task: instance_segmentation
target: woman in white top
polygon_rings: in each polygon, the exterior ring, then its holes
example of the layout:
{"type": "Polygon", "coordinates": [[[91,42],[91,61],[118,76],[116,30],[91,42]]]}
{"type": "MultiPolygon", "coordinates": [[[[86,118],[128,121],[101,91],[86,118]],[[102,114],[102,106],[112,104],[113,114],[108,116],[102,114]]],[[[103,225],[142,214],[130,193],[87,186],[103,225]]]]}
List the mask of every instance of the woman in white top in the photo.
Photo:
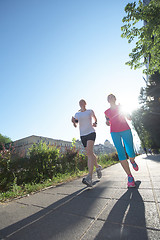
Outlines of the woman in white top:
{"type": "Polygon", "coordinates": [[[92,178],[94,165],[96,166],[96,170],[98,178],[101,178],[102,174],[101,171],[102,167],[101,166],[97,164],[97,160],[96,156],[93,151],[94,144],[96,137],[96,133],[94,127],[98,126],[97,125],[97,119],[93,110],[87,110],[86,108],[86,104],[85,100],[81,99],[79,102],[80,108],[81,108],[79,112],[76,113],[74,117],[72,117],[72,122],[75,128],[79,122],[80,137],[82,142],[82,143],[85,148],[88,159],[88,167],[89,173],[86,178],[83,178],[82,183],[86,184],[86,185],[91,187],[92,185],[92,178]],[[93,123],[92,124],[92,120],[93,118],[95,122],[93,123]]]}

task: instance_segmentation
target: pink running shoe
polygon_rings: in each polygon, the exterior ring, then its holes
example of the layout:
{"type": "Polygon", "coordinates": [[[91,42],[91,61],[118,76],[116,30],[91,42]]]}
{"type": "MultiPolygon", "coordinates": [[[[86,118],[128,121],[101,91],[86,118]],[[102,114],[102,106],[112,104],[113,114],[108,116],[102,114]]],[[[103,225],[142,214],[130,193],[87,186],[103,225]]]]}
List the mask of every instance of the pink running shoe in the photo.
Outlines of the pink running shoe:
{"type": "Polygon", "coordinates": [[[128,188],[135,187],[135,183],[134,179],[132,175],[128,175],[128,188]]]}
{"type": "Polygon", "coordinates": [[[139,170],[138,166],[135,161],[133,162],[132,163],[130,159],[130,163],[132,164],[134,170],[137,171],[139,170]]]}

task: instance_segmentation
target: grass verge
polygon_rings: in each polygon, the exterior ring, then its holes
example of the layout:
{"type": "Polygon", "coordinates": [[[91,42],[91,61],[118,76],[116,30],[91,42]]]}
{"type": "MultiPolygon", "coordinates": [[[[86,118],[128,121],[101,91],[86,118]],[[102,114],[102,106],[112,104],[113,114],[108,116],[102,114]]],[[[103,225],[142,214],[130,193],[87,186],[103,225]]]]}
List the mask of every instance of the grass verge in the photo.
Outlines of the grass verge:
{"type": "MultiPolygon", "coordinates": [[[[84,171],[78,171],[75,173],[71,173],[59,174],[55,177],[52,179],[48,179],[41,183],[34,184],[34,183],[25,184],[22,186],[18,186],[15,182],[13,185],[11,190],[4,192],[0,192],[0,202],[4,202],[13,200],[13,199],[21,197],[34,193],[51,186],[54,186],[71,181],[80,177],[82,177],[88,173],[88,171],[86,170],[84,171]]],[[[100,159],[99,164],[104,168],[105,168],[112,165],[117,163],[117,161],[110,159],[108,161],[104,161],[104,159],[100,159]]]]}

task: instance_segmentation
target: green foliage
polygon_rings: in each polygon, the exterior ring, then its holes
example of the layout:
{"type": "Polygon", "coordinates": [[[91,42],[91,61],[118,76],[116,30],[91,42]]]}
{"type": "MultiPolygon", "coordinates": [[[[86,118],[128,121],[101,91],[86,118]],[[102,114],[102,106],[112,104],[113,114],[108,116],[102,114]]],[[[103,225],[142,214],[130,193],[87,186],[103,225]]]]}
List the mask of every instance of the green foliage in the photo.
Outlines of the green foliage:
{"type": "MultiPolygon", "coordinates": [[[[87,157],[85,154],[81,154],[75,147],[70,148],[66,148],[63,154],[57,146],[47,146],[46,143],[41,142],[38,144],[34,144],[30,149],[28,158],[20,156],[10,144],[9,148],[7,150],[3,145],[3,150],[0,151],[0,200],[4,200],[7,198],[12,198],[26,194],[28,194],[31,192],[36,191],[50,185],[59,183],[87,173],[87,157]]],[[[99,163],[104,167],[108,166],[117,162],[118,158],[117,154],[110,154],[108,155],[103,155],[99,157],[99,163]]]]}
{"type": "Polygon", "coordinates": [[[78,165],[77,166],[80,171],[85,171],[83,170],[87,169],[87,156],[84,154],[78,153],[78,165]]]}
{"type": "Polygon", "coordinates": [[[0,190],[3,189],[8,189],[10,187],[10,183],[14,180],[14,173],[12,172],[11,165],[11,160],[12,156],[11,152],[12,153],[10,149],[9,150],[5,149],[4,145],[2,145],[2,149],[3,148],[0,152],[0,190]]]}
{"type": "Polygon", "coordinates": [[[47,146],[46,143],[41,142],[38,144],[33,144],[29,151],[29,158],[23,157],[16,153],[14,148],[10,145],[10,149],[6,149],[3,145],[3,149],[0,153],[0,190],[7,190],[17,185],[23,185],[27,183],[43,183],[47,179],[53,179],[59,174],[74,173],[87,168],[86,156],[81,154],[74,148],[66,148],[64,153],[62,154],[57,146],[47,146]]]}
{"type": "Polygon", "coordinates": [[[109,154],[104,154],[99,156],[98,159],[99,164],[103,167],[105,167],[112,164],[119,162],[118,154],[116,153],[111,153],[109,154]]]}
{"type": "Polygon", "coordinates": [[[24,158],[17,154],[15,150],[12,146],[11,144],[10,144],[8,149],[5,148],[3,144],[3,148],[0,152],[0,190],[6,190],[11,188],[15,182],[15,177],[17,184],[22,183],[25,178],[26,177],[24,177],[26,173],[25,172],[28,166],[28,159],[24,158]]]}
{"type": "Polygon", "coordinates": [[[146,88],[145,89],[144,95],[146,96],[146,100],[144,104],[144,109],[145,109],[144,113],[143,124],[146,130],[147,130],[151,137],[152,141],[151,147],[154,148],[159,148],[160,146],[160,102],[160,74],[157,72],[156,72],[149,77],[149,82],[146,88]]]}
{"type": "Polygon", "coordinates": [[[160,71],[160,14],[160,0],[151,0],[148,5],[144,5],[140,0],[137,7],[136,2],[128,3],[125,8],[126,15],[122,21],[126,24],[121,27],[122,32],[123,32],[121,36],[128,39],[128,43],[130,43],[134,40],[136,40],[135,46],[132,51],[129,55],[131,60],[126,63],[132,68],[136,69],[145,66],[150,60],[149,68],[143,71],[152,74],[157,71],[160,71]]]}
{"type": "Polygon", "coordinates": [[[39,142],[41,143],[37,144],[32,144],[34,145],[30,148],[29,155],[29,164],[27,172],[28,172],[29,181],[39,182],[42,181],[47,178],[51,178],[60,170],[61,166],[61,164],[59,160],[59,155],[60,149],[55,146],[47,146],[46,143],[39,142]]]}
{"type": "Polygon", "coordinates": [[[143,146],[149,148],[156,149],[160,148],[160,96],[160,75],[157,71],[149,77],[149,82],[146,88],[141,89],[141,93],[139,98],[142,105],[140,109],[136,111],[132,114],[133,125],[138,134],[143,146]]]}
{"type": "Polygon", "coordinates": [[[73,149],[76,145],[76,138],[73,138],[72,141],[72,147],[73,149]]]}
{"type": "Polygon", "coordinates": [[[141,141],[141,144],[144,149],[144,147],[148,148],[152,148],[151,147],[153,140],[150,135],[146,128],[145,127],[143,123],[143,119],[145,119],[146,115],[146,111],[142,108],[137,110],[132,113],[132,124],[138,135],[141,141]]]}
{"type": "Polygon", "coordinates": [[[4,149],[3,148],[3,144],[4,145],[11,142],[11,139],[9,137],[5,136],[4,137],[1,133],[0,135],[0,150],[4,149]]]}
{"type": "Polygon", "coordinates": [[[62,169],[63,169],[62,173],[69,172],[73,173],[74,172],[78,172],[80,170],[85,170],[87,167],[87,156],[84,154],[79,153],[79,152],[75,147],[73,148],[66,148],[64,153],[62,157],[62,169]]]}

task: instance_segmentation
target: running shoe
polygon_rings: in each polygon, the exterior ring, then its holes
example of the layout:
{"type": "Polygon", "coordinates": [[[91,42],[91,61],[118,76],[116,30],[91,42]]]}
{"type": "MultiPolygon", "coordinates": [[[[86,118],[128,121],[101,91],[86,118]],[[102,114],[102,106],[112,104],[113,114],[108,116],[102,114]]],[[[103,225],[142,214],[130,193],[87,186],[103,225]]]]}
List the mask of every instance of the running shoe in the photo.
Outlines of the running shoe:
{"type": "Polygon", "coordinates": [[[135,161],[133,162],[132,163],[130,159],[130,163],[132,164],[134,170],[137,171],[139,170],[138,166],[135,161]]]}
{"type": "Polygon", "coordinates": [[[97,167],[96,170],[98,179],[100,179],[102,176],[102,171],[101,173],[102,168],[103,167],[99,165],[98,169],[97,167]]]}
{"type": "Polygon", "coordinates": [[[134,179],[132,175],[128,175],[128,186],[129,188],[134,187],[135,187],[135,183],[134,179]]]}
{"type": "Polygon", "coordinates": [[[87,185],[88,187],[92,187],[93,186],[91,177],[88,175],[86,175],[88,176],[82,179],[82,183],[87,185]]]}

